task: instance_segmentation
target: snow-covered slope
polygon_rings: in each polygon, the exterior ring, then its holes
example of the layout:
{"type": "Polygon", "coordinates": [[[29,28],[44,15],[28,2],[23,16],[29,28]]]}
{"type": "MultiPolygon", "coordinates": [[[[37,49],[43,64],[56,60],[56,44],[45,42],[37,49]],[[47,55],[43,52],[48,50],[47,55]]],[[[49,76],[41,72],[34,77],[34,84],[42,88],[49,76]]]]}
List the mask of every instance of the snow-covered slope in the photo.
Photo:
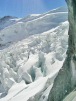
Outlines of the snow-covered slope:
{"type": "Polygon", "coordinates": [[[0,101],[47,101],[47,99],[50,89],[52,88],[53,82],[57,74],[61,67],[66,56],[66,52],[68,45],[67,46],[68,40],[68,30],[67,11],[65,10],[59,10],[60,8],[59,9],[58,7],[57,12],[55,8],[55,10],[48,12],[44,14],[36,15],[31,15],[25,18],[23,18],[19,20],[14,24],[7,27],[0,31],[0,62],[1,60],[0,67],[0,101]]]}
{"type": "Polygon", "coordinates": [[[0,30],[4,29],[4,28],[16,23],[19,19],[20,20],[19,18],[10,16],[5,16],[1,18],[0,19],[0,30]]]}
{"type": "Polygon", "coordinates": [[[21,40],[26,38],[31,35],[42,33],[58,26],[63,22],[67,20],[67,12],[62,11],[64,10],[61,11],[57,9],[57,13],[56,10],[52,12],[52,11],[41,15],[29,16],[25,18],[18,20],[17,23],[16,23],[12,25],[7,27],[0,31],[0,44],[1,48],[5,48],[7,44],[8,47],[11,43],[20,41],[21,40]]]}

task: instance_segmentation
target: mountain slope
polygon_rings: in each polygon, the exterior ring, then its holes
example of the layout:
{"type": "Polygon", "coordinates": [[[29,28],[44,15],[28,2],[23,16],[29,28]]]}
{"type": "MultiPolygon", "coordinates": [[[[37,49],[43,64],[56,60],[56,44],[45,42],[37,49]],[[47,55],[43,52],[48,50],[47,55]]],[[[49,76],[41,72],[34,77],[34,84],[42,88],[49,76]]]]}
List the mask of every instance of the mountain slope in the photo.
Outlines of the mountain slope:
{"type": "Polygon", "coordinates": [[[0,19],[0,30],[4,29],[4,28],[16,23],[19,19],[16,17],[9,16],[5,16],[1,18],[0,19]]]}
{"type": "Polygon", "coordinates": [[[68,45],[67,46],[68,40],[68,26],[67,15],[67,11],[63,10],[62,11],[57,9],[57,13],[55,9],[55,11],[51,11],[44,14],[36,15],[21,19],[16,23],[7,27],[0,31],[1,44],[0,57],[0,62],[1,60],[0,67],[0,101],[43,101],[47,101],[47,98],[51,88],[52,88],[53,82],[58,72],[62,66],[63,63],[66,56],[66,52],[68,45]],[[29,18],[29,22],[28,20],[29,18]]]}
{"type": "Polygon", "coordinates": [[[58,11],[58,8],[56,13],[56,11],[54,12],[55,11],[51,12],[53,11],[40,15],[36,16],[30,16],[30,19],[29,16],[26,18],[21,19],[16,23],[12,25],[7,27],[0,31],[0,44],[2,49],[8,46],[14,42],[17,42],[21,40],[26,38],[31,35],[42,33],[58,26],[63,22],[67,20],[67,14],[66,10],[65,13],[62,9],[62,11],[58,11]]]}

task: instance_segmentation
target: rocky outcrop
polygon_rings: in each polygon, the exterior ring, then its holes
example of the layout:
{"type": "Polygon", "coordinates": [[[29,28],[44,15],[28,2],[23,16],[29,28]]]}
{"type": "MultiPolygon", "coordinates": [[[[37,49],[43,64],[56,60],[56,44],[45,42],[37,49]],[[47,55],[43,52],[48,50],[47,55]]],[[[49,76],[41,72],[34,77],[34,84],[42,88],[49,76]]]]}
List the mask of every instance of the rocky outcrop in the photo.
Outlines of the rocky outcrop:
{"type": "Polygon", "coordinates": [[[76,9],[75,11],[76,7],[76,0],[66,0],[68,8],[68,13],[69,29],[68,33],[69,35],[68,43],[67,58],[66,57],[65,61],[62,68],[59,72],[58,75],[55,80],[54,83],[52,90],[51,90],[49,95],[48,97],[48,101],[62,101],[65,96],[71,92],[76,86],[76,9]]]}

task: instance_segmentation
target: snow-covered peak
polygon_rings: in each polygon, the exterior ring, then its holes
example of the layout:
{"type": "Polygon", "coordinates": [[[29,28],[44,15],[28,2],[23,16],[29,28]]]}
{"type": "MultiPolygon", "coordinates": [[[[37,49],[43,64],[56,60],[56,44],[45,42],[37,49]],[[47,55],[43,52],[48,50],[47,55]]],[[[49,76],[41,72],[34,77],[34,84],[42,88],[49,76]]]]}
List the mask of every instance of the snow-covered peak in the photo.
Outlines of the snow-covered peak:
{"type": "Polygon", "coordinates": [[[9,26],[15,23],[16,23],[17,17],[9,16],[5,16],[1,18],[0,19],[0,30],[4,29],[4,28],[9,26]]]}
{"type": "Polygon", "coordinates": [[[5,16],[0,19],[1,20],[6,20],[14,18],[15,18],[17,17],[9,16],[5,16]]]}

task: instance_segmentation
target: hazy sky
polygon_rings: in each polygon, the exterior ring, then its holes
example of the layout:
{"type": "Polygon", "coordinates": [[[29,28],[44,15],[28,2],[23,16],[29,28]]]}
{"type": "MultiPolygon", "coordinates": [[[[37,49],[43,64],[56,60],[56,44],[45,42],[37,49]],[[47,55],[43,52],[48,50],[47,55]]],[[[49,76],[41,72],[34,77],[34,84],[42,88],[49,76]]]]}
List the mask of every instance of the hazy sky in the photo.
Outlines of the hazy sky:
{"type": "Polygon", "coordinates": [[[34,14],[39,13],[37,14],[42,13],[43,13],[55,8],[62,6],[63,6],[67,5],[65,4],[65,0],[0,0],[0,17],[7,15],[10,15],[19,17],[23,17],[30,14],[34,14]]]}

